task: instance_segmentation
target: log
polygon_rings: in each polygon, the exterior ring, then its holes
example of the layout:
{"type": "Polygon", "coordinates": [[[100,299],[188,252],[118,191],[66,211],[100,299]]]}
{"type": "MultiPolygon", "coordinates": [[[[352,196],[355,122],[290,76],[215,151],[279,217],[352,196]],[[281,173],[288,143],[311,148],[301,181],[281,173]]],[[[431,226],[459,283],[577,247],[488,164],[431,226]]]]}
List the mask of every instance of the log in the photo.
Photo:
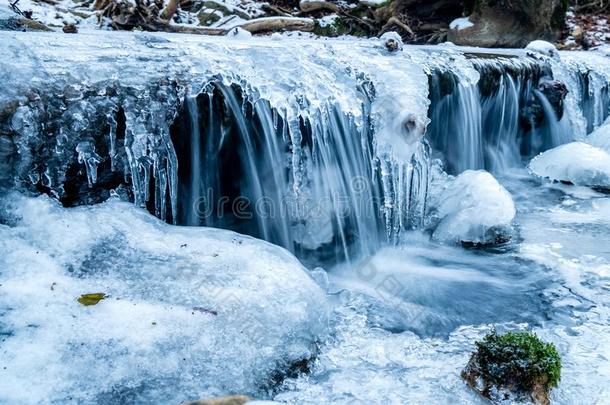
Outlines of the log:
{"type": "Polygon", "coordinates": [[[299,4],[300,10],[305,13],[309,13],[321,10],[326,10],[338,13],[340,12],[340,8],[336,4],[326,1],[306,0],[302,0],[299,4]]]}
{"type": "Polygon", "coordinates": [[[271,31],[275,32],[280,31],[295,31],[295,30],[311,32],[315,26],[314,20],[309,18],[285,17],[265,17],[263,18],[259,18],[247,21],[237,26],[233,26],[232,28],[239,27],[252,33],[266,32],[271,31]]]}

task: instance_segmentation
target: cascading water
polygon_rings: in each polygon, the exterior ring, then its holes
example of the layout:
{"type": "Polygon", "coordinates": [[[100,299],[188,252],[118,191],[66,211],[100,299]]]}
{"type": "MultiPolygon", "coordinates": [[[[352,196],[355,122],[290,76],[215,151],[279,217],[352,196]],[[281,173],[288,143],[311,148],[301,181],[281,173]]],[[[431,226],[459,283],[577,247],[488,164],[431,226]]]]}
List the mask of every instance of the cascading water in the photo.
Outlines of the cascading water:
{"type": "Polygon", "coordinates": [[[382,243],[399,243],[405,230],[422,227],[426,220],[430,161],[428,139],[434,156],[442,158],[449,173],[485,168],[496,171],[519,164],[521,159],[574,138],[580,115],[595,127],[605,116],[607,87],[600,73],[591,73],[575,61],[568,64],[513,55],[474,55],[448,48],[422,48],[391,55],[365,41],[357,46],[343,42],[305,43],[299,50],[270,40],[264,47],[227,40],[203,42],[191,38],[179,44],[163,36],[135,35],[128,44],[116,44],[117,49],[137,49],[156,69],[143,75],[138,64],[115,50],[123,65],[119,74],[115,58],[99,58],[100,49],[63,40],[54,45],[59,50],[37,49],[38,53],[48,52],[45,69],[31,68],[21,49],[36,49],[35,36],[21,36],[5,51],[24,60],[22,72],[5,69],[7,81],[18,85],[2,96],[3,102],[16,102],[7,116],[10,149],[19,151],[8,175],[23,187],[50,193],[69,205],[104,201],[110,190],[174,224],[228,228],[276,243],[311,262],[340,261],[374,252],[382,243]],[[64,60],[71,56],[61,50],[80,46],[81,55],[68,75],[58,71],[52,62],[59,52],[64,60]],[[569,94],[564,107],[562,98],[551,105],[546,92],[556,78],[568,80],[569,94]],[[97,70],[84,76],[82,64],[95,59],[97,70]],[[276,58],[278,68],[259,68],[262,62],[276,58]],[[587,77],[575,91],[569,80],[587,77]],[[289,69],[297,59],[302,66],[296,70],[289,69]],[[30,81],[19,80],[24,74],[34,78],[30,81]],[[21,93],[32,95],[18,102],[21,93]]]}
{"type": "Polygon", "coordinates": [[[432,102],[429,114],[431,120],[428,135],[434,149],[440,152],[448,173],[459,173],[468,169],[485,169],[500,173],[507,168],[521,165],[522,156],[529,158],[542,151],[573,140],[574,136],[567,119],[563,117],[563,104],[559,104],[557,110],[552,106],[543,91],[548,88],[553,79],[550,66],[536,61],[501,57],[493,59],[472,59],[470,69],[474,69],[479,76],[477,81],[464,81],[455,72],[436,70],[430,77],[430,95],[432,102]]]}
{"type": "MultiPolygon", "coordinates": [[[[410,162],[398,163],[389,156],[375,157],[373,131],[370,121],[357,125],[353,117],[343,113],[337,105],[329,104],[292,124],[267,101],[249,96],[239,87],[216,83],[208,85],[199,96],[186,96],[184,106],[173,127],[173,143],[177,151],[179,172],[177,224],[208,226],[237,230],[272,242],[306,257],[314,251],[317,257],[337,257],[347,261],[354,254],[371,254],[385,240],[397,240],[401,229],[411,229],[421,224],[425,214],[424,202],[419,196],[425,195],[428,181],[425,145],[420,147],[410,162]],[[294,147],[294,140],[298,140],[298,147],[294,147]]],[[[369,118],[371,101],[365,96],[374,89],[362,87],[364,116],[369,118]]]]}

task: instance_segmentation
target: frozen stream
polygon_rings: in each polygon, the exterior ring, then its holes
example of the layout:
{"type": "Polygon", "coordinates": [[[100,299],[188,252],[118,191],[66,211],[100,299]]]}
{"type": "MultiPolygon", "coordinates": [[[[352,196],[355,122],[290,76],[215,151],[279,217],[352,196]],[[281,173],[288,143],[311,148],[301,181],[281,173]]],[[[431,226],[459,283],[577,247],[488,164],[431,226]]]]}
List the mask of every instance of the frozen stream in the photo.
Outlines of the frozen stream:
{"type": "Polygon", "coordinates": [[[592,189],[610,189],[610,70],[607,58],[598,52],[564,52],[552,57],[521,50],[499,51],[448,46],[410,47],[391,53],[382,40],[322,40],[276,37],[258,39],[139,33],[82,32],[76,35],[0,32],[0,78],[6,85],[0,88],[0,403],[167,404],[231,394],[298,404],[481,403],[459,376],[478,340],[491,330],[531,329],[557,346],[563,360],[562,381],[551,397],[558,404],[604,404],[610,397],[610,197],[592,189]],[[563,181],[552,185],[524,169],[531,158],[537,159],[534,174],[563,181]]]}
{"type": "Polygon", "coordinates": [[[517,206],[520,240],[492,251],[448,247],[434,244],[420,234],[411,235],[408,246],[383,249],[370,261],[355,269],[337,268],[330,273],[330,291],[337,291],[333,339],[324,346],[311,374],[285,383],[284,390],[275,399],[297,403],[485,403],[469,390],[459,375],[477,341],[495,325],[498,330],[531,329],[544,339],[556,344],[563,360],[562,380],[559,388],[552,393],[552,401],[563,404],[603,404],[610,394],[610,299],[608,295],[610,271],[610,198],[586,189],[545,184],[523,171],[515,171],[500,180],[512,193],[517,206]]]}

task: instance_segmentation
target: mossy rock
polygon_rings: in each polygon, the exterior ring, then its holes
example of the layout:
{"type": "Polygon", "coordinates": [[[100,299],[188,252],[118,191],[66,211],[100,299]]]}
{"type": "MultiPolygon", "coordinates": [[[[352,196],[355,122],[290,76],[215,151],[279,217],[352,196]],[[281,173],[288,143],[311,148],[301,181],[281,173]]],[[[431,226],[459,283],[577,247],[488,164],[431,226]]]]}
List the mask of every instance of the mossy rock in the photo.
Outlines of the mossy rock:
{"type": "Polygon", "coordinates": [[[510,332],[500,335],[493,331],[484,337],[482,341],[476,343],[476,351],[472,355],[469,362],[461,375],[468,384],[482,395],[496,402],[509,399],[519,401],[530,401],[537,404],[550,404],[549,395],[551,389],[557,386],[560,380],[561,362],[558,352],[553,344],[541,341],[533,332],[510,332]]]}

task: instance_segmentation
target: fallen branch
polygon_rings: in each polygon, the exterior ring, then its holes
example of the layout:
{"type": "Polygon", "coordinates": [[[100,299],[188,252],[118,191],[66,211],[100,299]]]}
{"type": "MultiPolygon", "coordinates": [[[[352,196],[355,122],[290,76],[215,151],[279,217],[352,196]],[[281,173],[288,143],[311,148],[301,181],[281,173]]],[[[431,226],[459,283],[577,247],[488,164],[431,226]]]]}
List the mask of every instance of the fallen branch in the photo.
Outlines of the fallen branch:
{"type": "Polygon", "coordinates": [[[406,24],[394,16],[393,16],[388,19],[386,23],[382,28],[381,32],[385,32],[389,30],[392,26],[396,26],[408,33],[411,37],[415,37],[415,35],[412,29],[406,24]]]}

